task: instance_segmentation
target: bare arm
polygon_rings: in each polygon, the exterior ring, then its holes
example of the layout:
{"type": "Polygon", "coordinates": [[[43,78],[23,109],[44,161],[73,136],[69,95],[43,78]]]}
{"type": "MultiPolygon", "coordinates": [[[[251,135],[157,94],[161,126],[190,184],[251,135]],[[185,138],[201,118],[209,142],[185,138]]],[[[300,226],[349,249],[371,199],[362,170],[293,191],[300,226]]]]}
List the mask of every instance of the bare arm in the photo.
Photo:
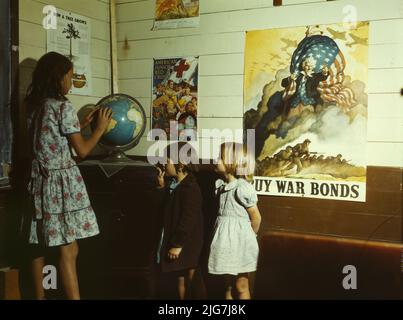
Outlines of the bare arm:
{"type": "Polygon", "coordinates": [[[101,137],[103,133],[99,130],[96,130],[91,136],[88,140],[85,140],[81,134],[82,133],[75,133],[68,136],[69,141],[75,151],[81,159],[84,159],[92,150],[96,145],[101,137]]]}
{"type": "Polygon", "coordinates": [[[102,136],[106,129],[108,125],[112,115],[112,110],[109,108],[100,108],[98,115],[97,126],[90,138],[86,140],[82,137],[81,133],[75,133],[68,136],[69,141],[72,146],[80,158],[85,158],[92,150],[96,145],[102,136]]]}
{"type": "Polygon", "coordinates": [[[260,227],[261,221],[261,215],[259,210],[257,206],[256,205],[246,209],[249,215],[251,222],[252,228],[257,235],[258,232],[260,227]]]}
{"type": "Polygon", "coordinates": [[[92,122],[96,112],[99,110],[99,107],[95,107],[93,110],[91,110],[89,114],[85,116],[83,120],[80,123],[80,128],[83,129],[84,129],[92,122]]]}

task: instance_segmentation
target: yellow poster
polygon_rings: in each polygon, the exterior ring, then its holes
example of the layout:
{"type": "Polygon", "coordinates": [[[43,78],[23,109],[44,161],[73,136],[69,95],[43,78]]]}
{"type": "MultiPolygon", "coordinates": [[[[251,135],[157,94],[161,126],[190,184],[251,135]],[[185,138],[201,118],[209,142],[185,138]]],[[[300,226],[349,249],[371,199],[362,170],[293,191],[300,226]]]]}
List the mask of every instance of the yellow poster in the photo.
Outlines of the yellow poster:
{"type": "Polygon", "coordinates": [[[310,26],[284,29],[276,29],[248,32],[246,36],[244,90],[244,119],[245,129],[255,129],[255,150],[257,169],[254,185],[259,194],[344,200],[351,201],[365,201],[366,185],[366,132],[368,97],[367,93],[368,73],[368,22],[358,22],[355,26],[339,24],[310,26]]]}
{"type": "Polygon", "coordinates": [[[161,29],[181,28],[192,27],[198,27],[200,22],[199,15],[199,0],[156,0],[154,30],[161,29]]]}

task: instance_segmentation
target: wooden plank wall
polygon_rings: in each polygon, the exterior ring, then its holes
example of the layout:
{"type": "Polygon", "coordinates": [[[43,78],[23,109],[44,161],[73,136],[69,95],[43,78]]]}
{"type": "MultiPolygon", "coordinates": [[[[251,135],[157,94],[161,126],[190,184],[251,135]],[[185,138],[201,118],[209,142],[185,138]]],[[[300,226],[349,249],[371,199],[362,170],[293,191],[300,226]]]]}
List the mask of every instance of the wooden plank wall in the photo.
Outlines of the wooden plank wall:
{"type": "Polygon", "coordinates": [[[91,18],[91,57],[93,81],[92,96],[87,96],[69,95],[68,97],[77,109],[89,103],[95,103],[106,95],[110,94],[111,90],[110,53],[110,36],[109,13],[109,0],[87,0],[83,1],[77,0],[19,0],[19,4],[20,8],[19,12],[20,62],[20,86],[21,96],[25,95],[25,91],[30,82],[34,64],[46,51],[46,31],[42,26],[42,21],[44,17],[42,10],[45,5],[53,5],[57,8],[72,12],[87,17],[91,18]]]}
{"type": "MultiPolygon", "coordinates": [[[[356,8],[358,20],[370,20],[369,55],[369,74],[368,144],[367,153],[369,165],[401,167],[403,163],[403,99],[399,94],[403,81],[403,6],[401,0],[387,0],[382,2],[361,0],[348,1],[342,0],[328,2],[317,0],[284,0],[282,7],[272,7],[272,0],[204,0],[200,1],[201,22],[199,28],[152,31],[154,6],[155,0],[118,0],[117,4],[119,79],[120,92],[126,93],[138,98],[145,108],[149,118],[150,113],[152,58],[188,55],[200,55],[199,128],[210,129],[237,129],[242,128],[243,104],[243,64],[245,31],[252,30],[343,22],[343,9],[350,4],[356,8]],[[124,44],[127,39],[128,50],[124,44]]],[[[138,147],[129,152],[134,155],[145,155],[151,143],[144,135],[138,147]]],[[[203,158],[209,157],[210,150],[201,150],[203,158]]],[[[213,138],[210,136],[201,136],[201,141],[213,138]]]]}
{"type": "Polygon", "coordinates": [[[402,193],[401,189],[402,181],[402,170],[398,168],[378,167],[368,167],[367,176],[367,202],[355,202],[315,199],[259,196],[259,208],[263,214],[262,225],[262,230],[271,230],[300,232],[317,235],[338,236],[366,240],[402,242],[402,193]]]}
{"type": "MultiPolygon", "coordinates": [[[[199,84],[199,129],[242,129],[243,107],[244,45],[245,31],[342,22],[344,18],[343,10],[350,5],[355,7],[358,21],[370,21],[369,52],[369,75],[368,90],[369,98],[367,136],[368,181],[367,203],[359,203],[276,197],[260,197],[260,204],[263,214],[263,229],[287,230],[364,239],[373,239],[401,242],[402,182],[403,150],[403,98],[399,93],[403,83],[403,3],[399,0],[372,1],[364,0],[338,0],[334,1],[314,0],[282,0],[283,6],[273,7],[272,0],[200,0],[200,28],[152,31],[155,0],[117,0],[117,15],[119,82],[120,92],[129,94],[139,99],[145,108],[148,118],[147,130],[137,147],[127,153],[144,157],[152,141],[147,141],[146,134],[150,125],[152,59],[175,56],[200,55],[199,84]]],[[[217,151],[210,148],[199,148],[201,158],[215,157],[217,151]]],[[[214,140],[213,136],[201,136],[200,145],[214,140]]]]}
{"type": "MultiPolygon", "coordinates": [[[[339,236],[397,241],[401,241],[401,194],[403,155],[403,99],[399,94],[403,81],[403,6],[400,0],[369,1],[365,0],[338,0],[329,2],[316,0],[283,0],[283,6],[273,7],[271,0],[200,0],[201,23],[199,28],[151,31],[153,23],[154,0],[117,0],[117,13],[119,85],[120,92],[129,94],[139,99],[145,108],[148,117],[147,130],[150,125],[151,82],[152,58],[187,55],[200,55],[199,128],[210,129],[242,129],[243,105],[243,63],[245,31],[263,29],[343,22],[343,8],[352,4],[357,10],[358,20],[370,20],[369,55],[369,76],[368,91],[369,95],[367,147],[368,171],[368,202],[364,204],[293,198],[261,197],[260,201],[264,215],[264,228],[299,231],[339,236]]],[[[69,96],[77,109],[88,103],[93,103],[110,93],[110,67],[109,14],[108,1],[100,0],[20,0],[20,62],[37,59],[45,52],[46,34],[42,26],[42,7],[47,4],[53,4],[57,7],[90,17],[92,22],[92,68],[94,79],[94,91],[91,97],[69,96]]],[[[132,155],[145,156],[151,143],[144,135],[138,146],[128,152],[132,155]]],[[[25,89],[33,66],[29,63],[22,64],[26,71],[21,74],[21,90],[25,89]]],[[[213,157],[217,151],[210,148],[201,149],[200,155],[203,159],[213,157]]],[[[211,136],[201,136],[199,143],[208,143],[215,139],[211,136]]]]}

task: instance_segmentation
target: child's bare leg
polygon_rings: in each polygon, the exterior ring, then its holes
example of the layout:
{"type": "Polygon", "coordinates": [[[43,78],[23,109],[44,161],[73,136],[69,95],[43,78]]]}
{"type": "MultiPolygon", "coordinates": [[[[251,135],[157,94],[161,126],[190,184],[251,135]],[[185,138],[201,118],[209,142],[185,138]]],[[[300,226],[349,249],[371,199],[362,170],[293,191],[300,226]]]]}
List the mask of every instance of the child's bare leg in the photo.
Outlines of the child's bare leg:
{"type": "Polygon", "coordinates": [[[225,296],[225,300],[233,300],[232,290],[232,286],[227,286],[226,289],[225,296]]]}
{"type": "Polygon", "coordinates": [[[233,300],[233,293],[232,295],[233,287],[233,280],[231,276],[227,275],[226,275],[224,280],[225,284],[225,299],[228,300],[233,300]]]}
{"type": "Polygon", "coordinates": [[[77,275],[76,264],[76,260],[78,253],[78,245],[76,241],[75,241],[70,244],[60,247],[60,272],[62,281],[67,299],[72,300],[79,300],[80,298],[79,288],[77,275]]]}
{"type": "Polygon", "coordinates": [[[248,273],[242,273],[237,276],[235,283],[236,290],[238,297],[238,299],[245,300],[250,300],[251,298],[250,294],[249,285],[248,273]]]}
{"type": "Polygon", "coordinates": [[[180,300],[184,300],[185,298],[186,293],[185,282],[185,277],[183,276],[179,276],[177,280],[178,282],[178,297],[180,300]]]}
{"type": "Polygon", "coordinates": [[[34,287],[35,294],[35,298],[38,300],[42,300],[46,299],[45,296],[45,291],[43,287],[43,270],[45,263],[44,257],[39,257],[32,260],[31,265],[31,269],[34,287]]]}
{"type": "Polygon", "coordinates": [[[192,298],[192,294],[193,284],[192,286],[195,270],[196,269],[189,269],[186,275],[185,280],[185,290],[186,290],[185,294],[185,298],[187,299],[191,299],[192,298]]]}

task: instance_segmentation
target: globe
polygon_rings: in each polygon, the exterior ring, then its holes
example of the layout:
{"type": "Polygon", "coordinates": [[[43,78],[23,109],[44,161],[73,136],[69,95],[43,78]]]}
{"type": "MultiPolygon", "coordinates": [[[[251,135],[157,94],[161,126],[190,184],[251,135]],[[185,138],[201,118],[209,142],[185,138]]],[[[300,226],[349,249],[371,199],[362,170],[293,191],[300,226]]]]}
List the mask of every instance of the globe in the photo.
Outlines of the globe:
{"type": "MultiPolygon", "coordinates": [[[[108,107],[112,109],[113,115],[109,124],[104,134],[100,140],[100,145],[110,151],[110,155],[107,161],[118,161],[128,159],[123,152],[134,147],[138,144],[138,143],[145,130],[146,124],[146,116],[143,108],[139,102],[134,98],[125,94],[112,94],[101,99],[96,106],[102,108],[108,107]]],[[[96,126],[96,116],[91,124],[91,128],[94,130],[96,126]]]]}

